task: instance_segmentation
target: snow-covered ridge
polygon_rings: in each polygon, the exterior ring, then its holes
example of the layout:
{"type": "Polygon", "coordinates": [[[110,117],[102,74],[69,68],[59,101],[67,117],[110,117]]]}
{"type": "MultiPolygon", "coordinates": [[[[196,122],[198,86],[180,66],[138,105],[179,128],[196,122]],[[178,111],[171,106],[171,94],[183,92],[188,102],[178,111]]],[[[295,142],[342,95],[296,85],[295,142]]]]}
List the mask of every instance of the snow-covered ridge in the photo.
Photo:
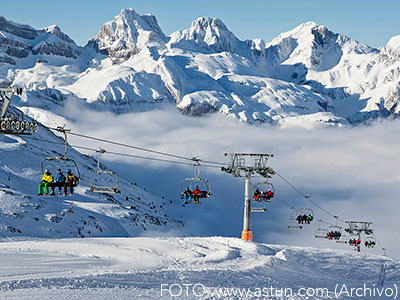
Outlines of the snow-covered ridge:
{"type": "Polygon", "coordinates": [[[49,101],[60,105],[69,97],[88,102],[96,109],[110,110],[117,113],[162,109],[163,105],[174,106],[185,114],[197,116],[215,112],[249,123],[298,124],[309,122],[337,125],[348,125],[379,117],[397,117],[399,113],[400,61],[398,37],[393,37],[385,47],[375,49],[313,22],[308,22],[278,36],[269,43],[259,39],[240,41],[219,18],[201,17],[192,22],[189,28],[165,36],[153,15],[140,15],[132,9],[123,9],[118,16],[104,24],[97,35],[84,47],[79,47],[55,25],[45,29],[37,30],[2,19],[0,23],[0,78],[3,84],[25,87],[29,96],[23,99],[25,105],[49,108],[49,101]],[[49,94],[62,96],[52,100],[48,98],[49,90],[54,90],[49,94]]]}

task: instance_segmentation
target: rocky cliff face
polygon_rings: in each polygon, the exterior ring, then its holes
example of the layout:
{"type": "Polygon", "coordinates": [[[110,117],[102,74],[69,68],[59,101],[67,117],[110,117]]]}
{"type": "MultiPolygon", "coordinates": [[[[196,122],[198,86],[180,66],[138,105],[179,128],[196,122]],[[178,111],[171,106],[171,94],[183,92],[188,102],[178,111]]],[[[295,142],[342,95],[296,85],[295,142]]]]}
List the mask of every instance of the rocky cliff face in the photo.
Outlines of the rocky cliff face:
{"type": "Polygon", "coordinates": [[[28,25],[24,25],[15,23],[4,18],[4,17],[0,16],[0,31],[4,31],[12,34],[19,37],[31,40],[35,39],[37,35],[37,31],[28,25]]]}
{"type": "Polygon", "coordinates": [[[5,19],[4,17],[0,17],[0,62],[15,65],[16,63],[15,58],[25,58],[30,55],[39,55],[41,54],[62,56],[70,58],[76,58],[81,54],[81,50],[70,37],[62,32],[59,27],[54,25],[44,29],[36,30],[27,25],[21,25],[5,19]]]}

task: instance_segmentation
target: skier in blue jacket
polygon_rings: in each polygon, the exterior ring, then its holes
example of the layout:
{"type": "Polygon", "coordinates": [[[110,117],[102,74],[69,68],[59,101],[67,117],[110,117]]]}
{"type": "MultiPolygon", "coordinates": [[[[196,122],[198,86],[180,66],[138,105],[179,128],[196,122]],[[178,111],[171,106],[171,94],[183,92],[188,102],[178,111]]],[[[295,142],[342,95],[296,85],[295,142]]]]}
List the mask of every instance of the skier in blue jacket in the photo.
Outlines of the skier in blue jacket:
{"type": "Polygon", "coordinates": [[[62,172],[60,168],[59,170],[58,168],[57,173],[54,177],[54,181],[52,187],[53,190],[52,191],[51,195],[55,195],[55,187],[58,187],[59,191],[59,195],[61,195],[61,191],[63,186],[64,188],[64,194],[66,193],[66,189],[65,184],[66,178],[64,174],[62,172]]]}

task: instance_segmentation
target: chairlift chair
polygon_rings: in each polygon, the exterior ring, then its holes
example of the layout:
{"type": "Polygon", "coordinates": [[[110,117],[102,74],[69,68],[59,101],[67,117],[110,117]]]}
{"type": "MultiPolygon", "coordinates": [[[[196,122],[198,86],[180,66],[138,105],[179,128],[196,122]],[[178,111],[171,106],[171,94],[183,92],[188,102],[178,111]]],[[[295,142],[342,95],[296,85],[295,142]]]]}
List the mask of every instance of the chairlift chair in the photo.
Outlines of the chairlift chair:
{"type": "Polygon", "coordinates": [[[265,182],[260,182],[254,185],[252,185],[252,193],[253,203],[251,208],[251,212],[266,212],[267,210],[267,205],[273,197],[275,194],[275,190],[273,184],[267,181],[263,181],[265,182]],[[265,193],[266,191],[270,191],[272,192],[272,196],[268,197],[265,193]],[[259,193],[257,195],[256,193],[257,189],[259,193]]]}
{"type": "MultiPolygon", "coordinates": [[[[356,240],[356,242],[359,238],[361,242],[361,240],[360,236],[356,235],[349,235],[348,240],[348,241],[352,240],[356,240]]],[[[349,245],[355,247],[362,245],[360,244],[361,245],[354,244],[348,242],[349,245]]]]}
{"type": "Polygon", "coordinates": [[[330,240],[339,240],[341,238],[342,234],[342,228],[336,225],[332,225],[327,228],[327,234],[331,232],[336,232],[340,233],[340,237],[334,237],[330,240]]]}
{"type": "Polygon", "coordinates": [[[61,169],[63,171],[70,169],[75,176],[76,176],[77,180],[74,186],[78,186],[80,178],[81,178],[78,166],[75,160],[68,158],[66,155],[68,151],[68,147],[67,136],[66,132],[69,131],[59,127],[58,128],[59,131],[64,133],[65,151],[61,156],[53,157],[47,157],[41,161],[41,167],[42,175],[48,169],[52,174],[56,174],[57,169],[61,169]]]}
{"type": "Polygon", "coordinates": [[[254,202],[270,202],[270,200],[274,197],[275,193],[275,189],[272,183],[271,183],[267,181],[263,181],[265,182],[260,182],[252,186],[253,196],[253,198],[254,202]],[[260,194],[258,198],[257,199],[254,197],[255,195],[255,191],[258,190],[260,191],[260,194]],[[268,191],[271,191],[273,196],[269,197],[264,193],[268,191]]]}
{"type": "Polygon", "coordinates": [[[266,212],[267,210],[267,202],[269,202],[269,200],[267,201],[263,201],[260,199],[261,195],[256,196],[256,190],[258,189],[257,185],[252,185],[252,195],[251,193],[253,204],[252,202],[251,208],[251,212],[266,212]]]}
{"type": "Polygon", "coordinates": [[[376,244],[376,242],[374,238],[371,238],[369,237],[365,239],[364,246],[366,241],[368,244],[366,247],[369,248],[374,248],[376,244]],[[375,244],[371,245],[372,241],[373,243],[375,244]]]}
{"type": "Polygon", "coordinates": [[[297,218],[297,214],[296,216],[297,210],[295,207],[290,207],[290,216],[289,220],[288,229],[302,229],[303,227],[298,223],[297,218]]]}
{"type": "Polygon", "coordinates": [[[116,194],[120,193],[118,186],[118,176],[115,172],[102,169],[100,165],[100,155],[106,152],[104,149],[99,149],[101,150],[95,151],[98,153],[97,166],[98,170],[93,172],[91,176],[89,186],[90,184],[90,190],[95,193],[107,193],[116,194]]]}
{"type": "MultiPolygon", "coordinates": [[[[186,178],[182,180],[181,185],[181,199],[185,199],[185,193],[186,189],[189,189],[192,194],[197,185],[198,186],[201,192],[198,196],[199,199],[204,198],[202,199],[207,198],[211,196],[211,188],[209,182],[205,179],[200,178],[200,164],[198,163],[194,165],[194,177],[192,178],[186,178]]],[[[191,195],[191,199],[190,201],[186,200],[184,204],[194,203],[193,198],[193,194],[191,195]]]]}
{"type": "Polygon", "coordinates": [[[301,216],[310,216],[312,217],[311,221],[305,220],[302,221],[304,222],[300,222],[302,224],[309,225],[314,218],[314,213],[309,204],[310,200],[309,201],[310,196],[306,195],[304,196],[307,200],[307,206],[302,208],[297,208],[296,211],[296,216],[295,218],[298,223],[301,216]]]}
{"type": "MultiPolygon", "coordinates": [[[[297,208],[296,211],[296,216],[295,218],[298,223],[298,217],[306,215],[307,216],[311,215],[314,220],[314,214],[312,209],[307,207],[305,208],[297,208]]],[[[306,221],[300,224],[309,225],[310,225],[311,221],[310,223],[306,221]]]]}
{"type": "Polygon", "coordinates": [[[327,239],[328,230],[325,228],[321,228],[320,226],[321,220],[318,220],[318,227],[315,232],[315,238],[318,238],[327,239]]]}

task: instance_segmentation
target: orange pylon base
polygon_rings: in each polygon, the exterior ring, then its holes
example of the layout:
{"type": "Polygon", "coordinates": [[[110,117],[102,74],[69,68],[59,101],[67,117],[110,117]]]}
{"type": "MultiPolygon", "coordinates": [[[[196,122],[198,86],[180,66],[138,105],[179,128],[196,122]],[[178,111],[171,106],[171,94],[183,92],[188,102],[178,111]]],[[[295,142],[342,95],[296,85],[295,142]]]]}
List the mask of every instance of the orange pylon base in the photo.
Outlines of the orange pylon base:
{"type": "Polygon", "coordinates": [[[252,231],[250,230],[243,230],[242,232],[241,239],[247,241],[252,241],[252,231]]]}

